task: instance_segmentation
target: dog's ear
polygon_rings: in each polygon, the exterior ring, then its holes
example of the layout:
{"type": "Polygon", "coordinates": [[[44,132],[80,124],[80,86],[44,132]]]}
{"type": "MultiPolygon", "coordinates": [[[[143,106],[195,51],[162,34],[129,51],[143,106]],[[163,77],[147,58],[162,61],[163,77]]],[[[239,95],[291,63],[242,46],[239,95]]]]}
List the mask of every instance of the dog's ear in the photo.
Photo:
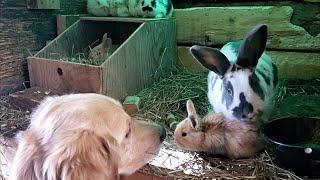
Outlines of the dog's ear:
{"type": "Polygon", "coordinates": [[[36,134],[30,130],[26,130],[17,134],[18,147],[12,164],[10,179],[22,180],[25,179],[42,179],[41,174],[40,176],[41,165],[42,151],[39,139],[36,134]]]}
{"type": "Polygon", "coordinates": [[[46,179],[56,179],[54,178],[71,180],[76,179],[82,180],[89,179],[118,179],[118,169],[117,158],[114,158],[118,155],[110,148],[108,140],[90,131],[79,131],[81,132],[73,133],[68,135],[64,134],[62,139],[58,137],[54,140],[50,140],[55,142],[54,149],[50,149],[48,146],[49,152],[49,156],[45,159],[43,169],[47,177],[46,179]]]}

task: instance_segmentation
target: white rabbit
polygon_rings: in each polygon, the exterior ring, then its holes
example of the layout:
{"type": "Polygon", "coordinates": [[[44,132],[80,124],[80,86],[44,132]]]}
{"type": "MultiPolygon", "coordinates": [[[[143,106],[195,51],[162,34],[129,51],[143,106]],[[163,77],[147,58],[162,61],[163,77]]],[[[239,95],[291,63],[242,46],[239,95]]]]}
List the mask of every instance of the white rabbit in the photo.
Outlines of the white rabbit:
{"type": "Polygon", "coordinates": [[[267,36],[267,25],[257,25],[250,31],[246,35],[242,41],[230,42],[223,46],[221,50],[205,47],[195,45],[190,48],[190,53],[205,67],[210,70],[208,77],[208,99],[215,112],[221,112],[229,119],[244,121],[263,122],[267,120],[275,104],[275,97],[277,90],[277,67],[272,63],[272,59],[264,52],[266,46],[267,36]]]}
{"type": "Polygon", "coordinates": [[[131,17],[143,17],[158,18],[171,17],[173,14],[173,6],[170,0],[87,0],[87,9],[89,13],[98,16],[110,16],[131,17]]]}

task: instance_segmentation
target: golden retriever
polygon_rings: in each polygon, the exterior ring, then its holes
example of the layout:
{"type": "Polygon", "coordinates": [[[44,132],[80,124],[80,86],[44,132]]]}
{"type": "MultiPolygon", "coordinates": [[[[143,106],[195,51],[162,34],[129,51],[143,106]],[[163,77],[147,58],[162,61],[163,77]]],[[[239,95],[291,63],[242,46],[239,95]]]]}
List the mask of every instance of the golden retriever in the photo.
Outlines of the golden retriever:
{"type": "Polygon", "coordinates": [[[131,174],[144,165],[158,153],[162,142],[166,136],[165,129],[161,126],[147,123],[143,121],[133,120],[124,110],[119,102],[109,97],[103,95],[87,93],[88,94],[74,94],[55,97],[49,97],[43,101],[31,116],[31,123],[28,129],[17,134],[17,139],[18,147],[12,164],[11,179],[18,180],[87,180],[118,179],[120,174],[131,174]]]}

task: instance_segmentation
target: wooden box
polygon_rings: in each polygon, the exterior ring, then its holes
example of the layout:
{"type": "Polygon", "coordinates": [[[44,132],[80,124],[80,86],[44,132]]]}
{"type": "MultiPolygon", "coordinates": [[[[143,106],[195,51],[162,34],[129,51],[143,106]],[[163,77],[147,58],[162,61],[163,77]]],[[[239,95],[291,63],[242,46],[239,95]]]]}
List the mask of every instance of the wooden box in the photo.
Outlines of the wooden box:
{"type": "Polygon", "coordinates": [[[176,58],[176,26],[174,18],[162,19],[145,19],[123,18],[91,17],[83,17],[61,34],[35,55],[28,58],[28,64],[31,87],[37,86],[69,93],[81,93],[92,92],[104,94],[118,99],[122,99],[126,96],[134,93],[142,89],[155,80],[159,78],[170,74],[176,58]],[[61,60],[61,58],[70,57],[78,53],[88,53],[87,48],[91,43],[101,39],[104,33],[108,33],[114,43],[120,46],[98,66],[71,62],[61,60]]]}

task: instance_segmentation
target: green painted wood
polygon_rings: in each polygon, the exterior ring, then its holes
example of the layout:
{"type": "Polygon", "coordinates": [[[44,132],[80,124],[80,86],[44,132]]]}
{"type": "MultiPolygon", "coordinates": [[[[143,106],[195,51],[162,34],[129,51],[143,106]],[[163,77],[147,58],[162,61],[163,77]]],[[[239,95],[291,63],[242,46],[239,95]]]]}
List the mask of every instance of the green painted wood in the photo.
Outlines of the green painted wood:
{"type": "Polygon", "coordinates": [[[182,9],[176,9],[174,13],[177,20],[177,39],[179,43],[214,45],[224,44],[232,40],[241,39],[245,34],[249,30],[258,23],[263,23],[268,25],[269,29],[269,34],[267,46],[269,48],[287,50],[307,50],[320,51],[320,33],[315,36],[310,35],[305,29],[299,26],[293,25],[290,21],[294,10],[289,6],[238,6],[236,7],[202,7],[182,9]]]}

